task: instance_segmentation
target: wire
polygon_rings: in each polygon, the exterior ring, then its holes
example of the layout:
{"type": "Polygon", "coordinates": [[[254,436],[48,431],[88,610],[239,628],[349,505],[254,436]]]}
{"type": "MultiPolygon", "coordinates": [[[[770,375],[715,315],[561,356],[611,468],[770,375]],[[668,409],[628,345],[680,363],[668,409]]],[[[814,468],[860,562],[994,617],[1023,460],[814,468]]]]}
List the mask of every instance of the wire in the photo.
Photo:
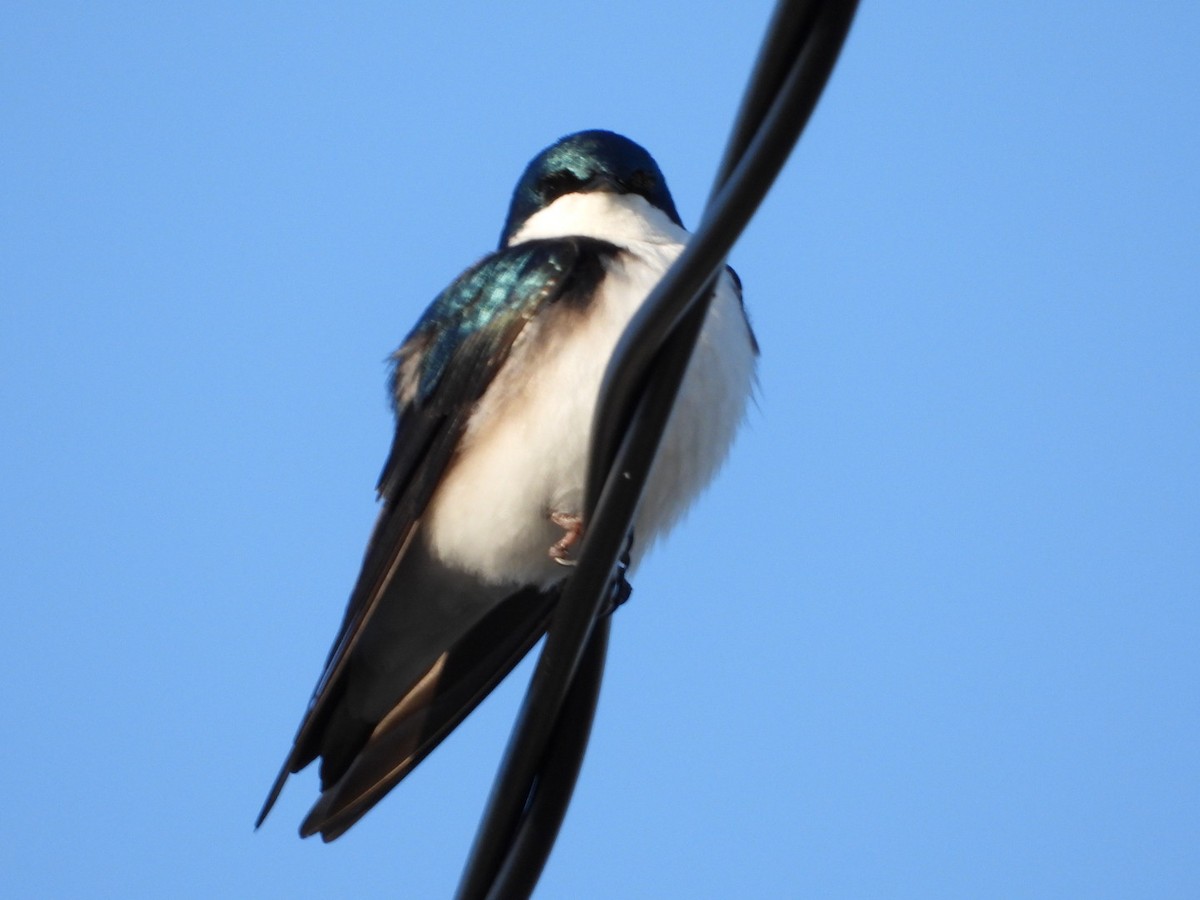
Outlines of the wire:
{"type": "Polygon", "coordinates": [[[597,411],[586,505],[587,528],[576,569],[566,584],[502,762],[458,890],[460,900],[529,896],[555,840],[582,762],[602,676],[610,623],[600,615],[612,589],[613,573],[626,542],[634,512],[712,296],[712,284],[730,250],[781,169],[821,95],[853,19],[858,0],[781,0],[774,12],[700,225],[675,264],[647,299],[618,344],[608,368],[597,411]]]}

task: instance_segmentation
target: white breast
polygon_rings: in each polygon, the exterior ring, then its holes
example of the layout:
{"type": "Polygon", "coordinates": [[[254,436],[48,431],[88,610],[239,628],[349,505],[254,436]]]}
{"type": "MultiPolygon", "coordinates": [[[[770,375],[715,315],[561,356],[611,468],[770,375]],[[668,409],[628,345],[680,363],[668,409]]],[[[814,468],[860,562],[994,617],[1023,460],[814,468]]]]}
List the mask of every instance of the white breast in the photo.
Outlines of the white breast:
{"type": "MultiPolygon", "coordinates": [[[[551,511],[578,513],[582,504],[592,421],[600,385],[611,352],[630,319],[681,250],[689,234],[639,196],[591,193],[567,195],[529,219],[511,243],[542,237],[581,235],[604,239],[626,249],[610,265],[594,301],[583,311],[554,305],[527,326],[503,371],[486,391],[465,433],[458,457],[431,502],[422,528],[431,550],[442,561],[494,583],[549,585],[570,573],[549,557],[548,550],[563,534],[548,518],[551,511]]],[[[721,279],[635,520],[634,563],[675,522],[722,465],[744,415],[753,386],[755,361],[750,334],[732,281],[726,273],[721,279]]]]}

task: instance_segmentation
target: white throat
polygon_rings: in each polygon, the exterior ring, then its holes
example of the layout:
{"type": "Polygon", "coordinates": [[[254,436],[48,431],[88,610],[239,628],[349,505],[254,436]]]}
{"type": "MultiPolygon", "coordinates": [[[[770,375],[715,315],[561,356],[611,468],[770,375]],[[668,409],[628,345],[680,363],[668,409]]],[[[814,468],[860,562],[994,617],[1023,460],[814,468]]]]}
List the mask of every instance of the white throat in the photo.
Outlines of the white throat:
{"type": "MultiPolygon", "coordinates": [[[[690,235],[640,196],[597,192],[567,194],[529,218],[508,243],[544,238],[593,237],[618,246],[587,305],[550,304],[530,322],[472,413],[454,461],[432,499],[422,524],[431,553],[444,564],[493,584],[551,586],[566,574],[547,552],[565,533],[553,521],[551,513],[577,514],[582,508],[595,407],[611,353],[631,319],[683,249],[690,235]]],[[[755,377],[753,343],[732,276],[723,272],[639,507],[632,563],[674,523],[721,466],[745,410],[755,377]]]]}
{"type": "Polygon", "coordinates": [[[511,246],[531,239],[581,236],[602,239],[623,246],[636,242],[685,244],[690,234],[640,195],[597,191],[586,193],[572,193],[564,195],[530,217],[507,243],[511,246]]]}

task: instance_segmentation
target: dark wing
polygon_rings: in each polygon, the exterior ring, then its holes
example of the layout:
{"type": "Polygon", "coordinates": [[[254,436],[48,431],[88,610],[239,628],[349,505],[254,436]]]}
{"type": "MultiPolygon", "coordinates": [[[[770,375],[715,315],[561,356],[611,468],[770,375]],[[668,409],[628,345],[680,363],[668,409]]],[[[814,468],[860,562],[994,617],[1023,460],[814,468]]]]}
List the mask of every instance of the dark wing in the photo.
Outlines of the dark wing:
{"type": "Polygon", "coordinates": [[[286,778],[323,754],[322,779],[325,792],[301,829],[305,835],[321,830],[327,841],[343,832],[422,759],[511,669],[543,632],[554,597],[531,589],[519,591],[463,631],[445,650],[435,685],[418,681],[397,701],[384,729],[369,727],[338,741],[333,755],[327,737],[355,649],[404,561],[420,519],[455,452],[470,414],[527,323],[544,308],[566,296],[590,293],[602,275],[602,261],[617,248],[587,238],[530,241],[496,252],[466,272],[434,300],[396,354],[392,383],[398,427],[378,488],[383,505],[340,628],[292,747],[257,820],[260,825],[276,800],[286,778]]]}
{"type": "Polygon", "coordinates": [[[543,592],[527,589],[514,593],[464,632],[429,671],[437,677],[421,679],[397,701],[380,726],[373,730],[334,781],[325,774],[329,756],[322,760],[322,794],[299,829],[304,838],[319,832],[325,841],[332,841],[344,833],[434,749],[488,694],[513,668],[545,631],[558,591],[543,592]]]}
{"type": "Polygon", "coordinates": [[[726,271],[730,278],[736,294],[743,317],[745,319],[754,355],[758,356],[760,352],[760,348],[750,323],[748,313],[745,306],[743,291],[743,286],[740,278],[736,272],[732,267],[727,265],[726,271]]]}

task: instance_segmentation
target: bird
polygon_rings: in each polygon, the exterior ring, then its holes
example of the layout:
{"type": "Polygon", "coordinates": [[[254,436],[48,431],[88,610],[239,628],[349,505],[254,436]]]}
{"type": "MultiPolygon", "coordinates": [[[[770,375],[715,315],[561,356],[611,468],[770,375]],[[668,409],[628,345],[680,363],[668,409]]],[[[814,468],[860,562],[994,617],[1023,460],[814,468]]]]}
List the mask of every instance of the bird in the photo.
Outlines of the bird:
{"type": "MultiPolygon", "coordinates": [[[[391,359],[390,388],[396,431],[377,488],[380,510],[341,624],[288,755],[255,822],[260,827],[289,777],[319,759],[320,795],[301,825],[300,834],[334,841],[358,821],[461,722],[543,635],[586,528],[582,511],[592,425],[604,372],[622,331],[689,240],[659,165],[641,145],[612,131],[586,130],[563,137],[532,159],[515,187],[497,249],[468,268],[432,301],[391,359]]],[[[758,346],[746,314],[739,278],[726,266],[715,284],[714,295],[634,519],[631,573],[652,544],[675,524],[724,463],[754,393],[758,346]]]]}

